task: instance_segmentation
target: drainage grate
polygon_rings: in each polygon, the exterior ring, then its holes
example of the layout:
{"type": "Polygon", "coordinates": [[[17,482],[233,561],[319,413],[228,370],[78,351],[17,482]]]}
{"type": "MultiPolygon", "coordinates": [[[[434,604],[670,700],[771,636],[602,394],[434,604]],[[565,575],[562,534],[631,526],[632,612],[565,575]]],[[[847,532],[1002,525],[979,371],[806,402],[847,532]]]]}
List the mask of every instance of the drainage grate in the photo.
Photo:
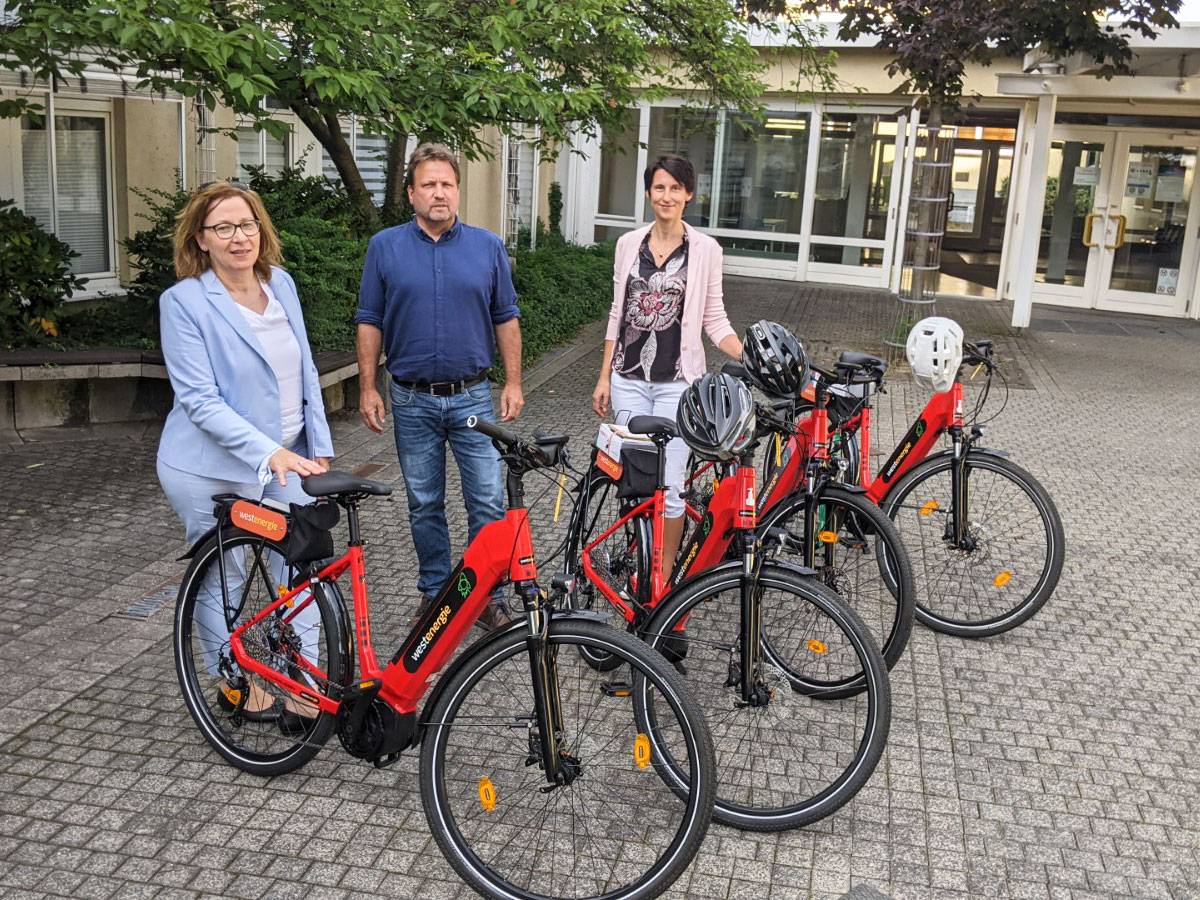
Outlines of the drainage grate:
{"type": "Polygon", "coordinates": [[[115,615],[122,617],[143,620],[147,619],[163,606],[174,601],[178,594],[180,585],[170,585],[162,588],[150,595],[134,603],[127,609],[115,615]]]}
{"type": "Polygon", "coordinates": [[[367,478],[382,470],[386,466],[372,463],[364,465],[352,471],[356,477],[367,478]]]}

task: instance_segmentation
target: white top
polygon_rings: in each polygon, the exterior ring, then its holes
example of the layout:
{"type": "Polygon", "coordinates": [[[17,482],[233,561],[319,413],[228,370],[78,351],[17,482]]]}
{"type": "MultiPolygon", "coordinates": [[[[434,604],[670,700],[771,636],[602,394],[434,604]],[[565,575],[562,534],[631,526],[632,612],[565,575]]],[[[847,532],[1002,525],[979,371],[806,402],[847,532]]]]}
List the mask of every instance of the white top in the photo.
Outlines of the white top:
{"type": "Polygon", "coordinates": [[[242,305],[237,304],[250,328],[260,343],[277,380],[280,399],[281,433],[281,446],[287,448],[292,446],[304,427],[301,351],[284,309],[267,284],[261,284],[262,289],[268,300],[264,313],[260,315],[242,305]]]}

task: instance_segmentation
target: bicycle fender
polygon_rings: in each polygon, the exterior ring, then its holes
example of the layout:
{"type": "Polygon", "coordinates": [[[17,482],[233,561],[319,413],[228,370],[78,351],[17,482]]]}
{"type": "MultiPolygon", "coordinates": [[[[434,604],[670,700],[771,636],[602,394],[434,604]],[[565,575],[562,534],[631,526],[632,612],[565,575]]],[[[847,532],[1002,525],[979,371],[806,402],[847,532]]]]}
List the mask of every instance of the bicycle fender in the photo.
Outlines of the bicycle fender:
{"type": "MultiPolygon", "coordinates": [[[[973,446],[968,453],[972,454],[983,454],[1006,459],[1011,457],[1011,453],[1008,451],[990,447],[985,447],[973,446]]],[[[953,449],[947,449],[928,455],[923,462],[953,456],[953,449]]]]}
{"type": "Polygon", "coordinates": [[[217,533],[217,525],[214,524],[196,540],[184,554],[177,558],[177,561],[189,560],[193,558],[203,544],[217,533]]]}
{"type": "Polygon", "coordinates": [[[767,559],[763,564],[763,569],[772,568],[785,570],[790,574],[806,577],[812,577],[818,574],[816,570],[811,568],[776,558],[767,559]]]}
{"type": "Polygon", "coordinates": [[[863,494],[867,494],[867,488],[861,485],[857,484],[841,482],[829,482],[827,487],[836,487],[850,493],[863,494]]]}

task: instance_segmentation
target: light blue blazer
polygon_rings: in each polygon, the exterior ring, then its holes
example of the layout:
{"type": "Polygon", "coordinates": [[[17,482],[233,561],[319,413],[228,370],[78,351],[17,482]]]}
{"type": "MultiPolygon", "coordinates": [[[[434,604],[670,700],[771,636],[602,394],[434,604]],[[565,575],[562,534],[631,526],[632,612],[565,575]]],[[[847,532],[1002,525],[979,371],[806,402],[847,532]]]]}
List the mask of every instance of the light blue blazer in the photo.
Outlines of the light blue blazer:
{"type": "MultiPolygon", "coordinates": [[[[165,465],[194,475],[245,483],[262,481],[264,460],[281,444],[281,411],[278,384],[263,349],[235,303],[212,269],[197,278],[183,279],[160,296],[161,344],[175,400],[164,426],[157,457],[165,465]]],[[[288,272],[273,266],[269,285],[286,313],[301,352],[305,431],[308,458],[333,457],[333,445],[295,285],[288,272]]]]}

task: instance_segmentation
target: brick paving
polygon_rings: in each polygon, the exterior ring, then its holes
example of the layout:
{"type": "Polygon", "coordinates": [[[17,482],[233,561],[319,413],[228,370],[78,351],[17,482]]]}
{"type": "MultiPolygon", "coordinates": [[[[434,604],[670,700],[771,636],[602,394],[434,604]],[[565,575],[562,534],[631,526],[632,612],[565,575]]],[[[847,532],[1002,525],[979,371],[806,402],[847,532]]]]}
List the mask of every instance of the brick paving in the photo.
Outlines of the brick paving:
{"type": "MultiPolygon", "coordinates": [[[[677,897],[1114,897],[1200,898],[1200,604],[1195,464],[1200,435],[1200,325],[1037,308],[1034,329],[1016,335],[1001,304],[947,301],[941,310],[961,320],[971,336],[993,336],[1015,386],[987,438],[1040,478],[1056,500],[1066,528],[1067,558],[1058,592],[1034,621],[1003,637],[972,643],[918,629],[892,675],[894,712],[888,748],[872,780],[850,805],[810,829],[768,836],[712,827],[701,855],[673,892],[677,897]]],[[[0,452],[6,506],[0,517],[0,890],[3,896],[451,897],[466,894],[431,843],[417,793],[415,754],[382,771],[352,759],[333,744],[302,770],[267,782],[233,771],[206,747],[182,708],[170,654],[171,603],[143,622],[120,613],[181,576],[179,526],[155,483],[153,437],[19,445],[0,452]]],[[[877,350],[893,315],[884,295],[748,279],[728,279],[728,307],[737,327],[765,315],[790,324],[820,358],[842,349],[877,350]]],[[[415,566],[401,493],[365,511],[377,645],[390,648],[404,634],[414,595],[415,566]]],[[[587,402],[600,358],[595,327],[529,375],[525,428],[541,423],[571,432],[579,457],[596,424],[587,402]]],[[[373,477],[400,483],[390,436],[376,437],[347,415],[333,424],[341,468],[381,465],[373,477]]],[[[877,449],[885,454],[925,398],[899,373],[879,405],[877,449]]],[[[552,492],[537,506],[535,533],[544,554],[553,546],[552,492]]],[[[460,543],[466,526],[452,478],[452,527],[460,543]]]]}

